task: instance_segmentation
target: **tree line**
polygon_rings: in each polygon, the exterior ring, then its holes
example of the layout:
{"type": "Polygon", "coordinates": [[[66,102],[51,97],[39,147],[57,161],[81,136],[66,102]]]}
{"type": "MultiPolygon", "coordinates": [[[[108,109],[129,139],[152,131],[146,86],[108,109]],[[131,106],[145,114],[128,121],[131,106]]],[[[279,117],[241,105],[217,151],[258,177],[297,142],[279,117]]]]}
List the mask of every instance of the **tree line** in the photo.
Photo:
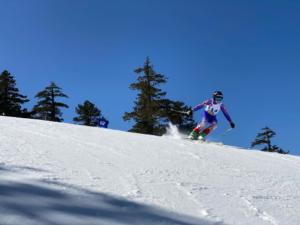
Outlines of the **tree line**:
{"type": "MultiPolygon", "coordinates": [[[[22,106],[26,103],[30,101],[27,96],[20,93],[19,89],[17,88],[16,81],[13,75],[6,70],[4,70],[0,76],[0,115],[27,118],[38,119],[57,122],[63,122],[62,111],[63,108],[69,108],[69,106],[61,101],[64,98],[68,98],[68,96],[63,93],[62,89],[53,82],[52,82],[46,87],[35,95],[36,103],[30,111],[22,106]]],[[[73,118],[73,121],[79,124],[90,126],[97,126],[98,120],[102,117],[101,110],[97,108],[94,104],[87,100],[83,104],[79,104],[75,109],[77,116],[73,118]]]]}
{"type": "MultiPolygon", "coordinates": [[[[166,97],[167,93],[161,89],[161,85],[167,83],[167,78],[162,74],[155,71],[149,57],[147,57],[143,66],[136,68],[134,71],[136,75],[136,82],[130,84],[129,88],[137,92],[137,94],[132,111],[123,113],[123,121],[133,121],[133,127],[128,131],[138,133],[154,135],[161,135],[165,133],[167,127],[170,122],[178,127],[183,132],[189,132],[196,124],[192,117],[182,112],[187,112],[191,108],[183,102],[178,100],[171,100],[166,97]]],[[[16,79],[6,70],[0,74],[0,115],[37,119],[59,122],[63,121],[62,113],[61,109],[70,107],[61,101],[68,97],[59,86],[52,82],[46,87],[35,95],[36,103],[31,110],[22,107],[24,103],[30,102],[26,95],[21,95],[16,85],[16,79]]],[[[79,104],[75,109],[77,116],[73,118],[73,121],[78,124],[90,126],[98,126],[98,121],[103,117],[100,109],[90,101],[86,100],[83,104],[79,104]]],[[[288,153],[275,145],[271,145],[270,139],[275,136],[275,132],[268,128],[264,128],[262,133],[259,133],[256,138],[252,143],[252,147],[259,145],[266,144],[262,151],[276,152],[284,154],[288,153]]]]}

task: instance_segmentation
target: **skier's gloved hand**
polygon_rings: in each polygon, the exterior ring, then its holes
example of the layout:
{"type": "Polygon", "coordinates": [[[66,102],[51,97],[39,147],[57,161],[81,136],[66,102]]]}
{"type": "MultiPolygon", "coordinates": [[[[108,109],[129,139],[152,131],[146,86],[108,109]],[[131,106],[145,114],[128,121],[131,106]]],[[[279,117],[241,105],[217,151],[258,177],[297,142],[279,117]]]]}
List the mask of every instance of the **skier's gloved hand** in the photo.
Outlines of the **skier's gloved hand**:
{"type": "Polygon", "coordinates": [[[235,128],[235,124],[232,122],[230,122],[230,124],[231,128],[235,128]]]}
{"type": "Polygon", "coordinates": [[[189,116],[191,116],[193,113],[193,111],[191,110],[189,110],[185,113],[189,116]]]}

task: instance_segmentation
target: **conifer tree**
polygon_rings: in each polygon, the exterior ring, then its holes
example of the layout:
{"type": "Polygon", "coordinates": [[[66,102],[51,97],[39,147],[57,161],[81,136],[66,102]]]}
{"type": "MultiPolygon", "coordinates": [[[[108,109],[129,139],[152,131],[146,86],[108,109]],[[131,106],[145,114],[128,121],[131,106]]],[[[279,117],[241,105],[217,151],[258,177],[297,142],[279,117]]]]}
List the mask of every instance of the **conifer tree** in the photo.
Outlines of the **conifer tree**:
{"type": "Polygon", "coordinates": [[[73,121],[75,121],[77,123],[88,126],[97,126],[100,118],[101,116],[101,112],[94,104],[87,100],[82,104],[84,105],[78,105],[75,110],[78,115],[77,117],[74,117],[73,121]]]}
{"type": "Polygon", "coordinates": [[[0,113],[1,115],[12,116],[21,117],[25,116],[25,117],[29,116],[27,109],[22,109],[22,105],[30,100],[28,100],[27,96],[26,96],[19,93],[19,89],[16,86],[16,81],[12,75],[6,70],[5,70],[1,73],[0,78],[0,113]]]}
{"type": "Polygon", "coordinates": [[[35,118],[40,119],[59,122],[63,121],[62,117],[62,113],[60,109],[61,108],[67,108],[69,107],[65,103],[59,102],[58,103],[57,98],[68,98],[68,96],[63,93],[61,88],[57,86],[54,82],[51,82],[49,86],[47,86],[44,90],[40,92],[34,97],[38,99],[38,101],[36,105],[35,105],[33,109],[34,115],[35,118]]]}
{"type": "Polygon", "coordinates": [[[132,120],[136,122],[129,131],[138,133],[160,135],[163,131],[163,127],[160,123],[161,113],[161,107],[160,102],[166,94],[166,92],[164,92],[158,87],[162,84],[166,83],[166,79],[163,75],[158,73],[154,70],[149,58],[147,57],[143,67],[138,68],[134,71],[138,75],[137,82],[131,84],[130,87],[133,90],[138,91],[138,95],[134,103],[133,112],[126,112],[123,117],[124,121],[128,121],[132,120]]]}
{"type": "Polygon", "coordinates": [[[262,132],[257,134],[257,135],[254,141],[252,142],[251,147],[253,147],[259,145],[265,144],[267,146],[263,149],[270,150],[272,149],[271,138],[272,138],[277,134],[274,131],[267,127],[266,127],[262,129],[264,131],[262,132]]]}
{"type": "Polygon", "coordinates": [[[276,134],[274,131],[267,127],[266,127],[262,129],[263,132],[257,134],[256,138],[255,139],[252,143],[251,146],[252,148],[258,145],[265,145],[265,147],[261,150],[264,151],[271,152],[275,152],[283,154],[287,154],[290,153],[283,150],[276,145],[272,145],[271,140],[276,134]]]}

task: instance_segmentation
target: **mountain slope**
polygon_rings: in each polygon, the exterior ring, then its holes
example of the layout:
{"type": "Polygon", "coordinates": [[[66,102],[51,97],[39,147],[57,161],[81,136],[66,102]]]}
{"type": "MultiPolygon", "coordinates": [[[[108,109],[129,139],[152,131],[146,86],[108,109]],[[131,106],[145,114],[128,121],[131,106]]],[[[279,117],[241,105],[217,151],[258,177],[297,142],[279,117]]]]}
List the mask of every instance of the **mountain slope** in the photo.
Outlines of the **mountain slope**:
{"type": "Polygon", "coordinates": [[[59,123],[0,117],[0,198],[0,224],[26,224],[30,225],[41,224],[82,224],[86,225],[99,224],[109,225],[114,224],[142,225],[159,224],[206,225],[210,224],[259,225],[298,225],[300,220],[300,161],[299,157],[250,151],[227,146],[194,142],[166,137],[159,137],[59,123]]]}

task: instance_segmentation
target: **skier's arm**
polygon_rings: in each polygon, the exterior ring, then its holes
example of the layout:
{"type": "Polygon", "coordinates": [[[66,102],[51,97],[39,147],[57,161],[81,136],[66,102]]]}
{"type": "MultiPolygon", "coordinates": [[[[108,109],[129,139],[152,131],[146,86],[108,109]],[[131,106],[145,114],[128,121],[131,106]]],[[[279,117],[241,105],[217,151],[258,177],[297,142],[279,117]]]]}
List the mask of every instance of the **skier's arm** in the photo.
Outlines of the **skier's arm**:
{"type": "Polygon", "coordinates": [[[223,103],[221,106],[221,110],[223,113],[225,117],[229,123],[233,123],[233,122],[225,106],[224,105],[223,103]]]}
{"type": "Polygon", "coordinates": [[[195,106],[195,107],[192,108],[192,111],[197,111],[201,109],[208,104],[209,104],[209,100],[208,100],[204,101],[204,102],[200,104],[195,106]]]}

